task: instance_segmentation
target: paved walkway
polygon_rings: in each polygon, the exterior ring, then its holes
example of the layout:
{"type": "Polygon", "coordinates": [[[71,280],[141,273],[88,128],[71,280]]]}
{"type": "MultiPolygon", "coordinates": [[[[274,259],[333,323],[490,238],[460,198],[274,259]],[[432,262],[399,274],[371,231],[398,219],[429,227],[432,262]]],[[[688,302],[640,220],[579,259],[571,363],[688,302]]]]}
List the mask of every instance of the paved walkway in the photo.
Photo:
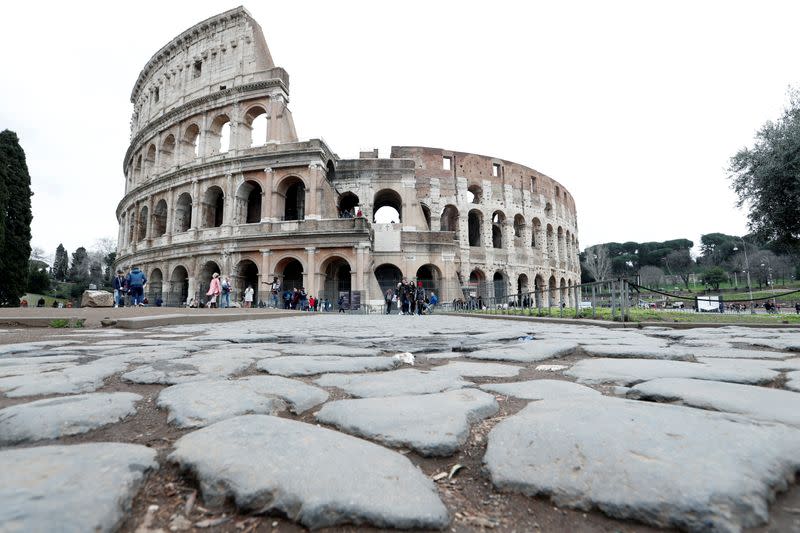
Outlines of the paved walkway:
{"type": "Polygon", "coordinates": [[[298,314],[259,310],[194,310],[179,314],[214,323],[178,323],[173,309],[79,310],[89,325],[103,318],[165,320],[173,324],[142,329],[100,328],[63,329],[39,328],[36,339],[15,327],[0,332],[0,531],[180,531],[195,527],[216,531],[264,531],[330,527],[528,531],[648,531],[648,526],[689,530],[733,531],[767,525],[774,530],[797,529],[800,492],[795,487],[770,504],[800,469],[800,331],[733,327],[674,330],[666,328],[612,329],[597,326],[453,316],[412,317],[376,315],[298,314]]]}

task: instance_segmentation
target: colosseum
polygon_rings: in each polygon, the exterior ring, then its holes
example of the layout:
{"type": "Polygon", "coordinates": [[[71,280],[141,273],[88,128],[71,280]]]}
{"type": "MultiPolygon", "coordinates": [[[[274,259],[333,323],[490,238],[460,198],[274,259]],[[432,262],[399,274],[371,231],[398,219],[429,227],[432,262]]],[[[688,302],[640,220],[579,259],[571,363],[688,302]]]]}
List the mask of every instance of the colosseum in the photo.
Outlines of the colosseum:
{"type": "Polygon", "coordinates": [[[580,281],[576,211],[573,196],[556,181],[531,168],[497,158],[430,147],[392,146],[389,158],[380,158],[377,150],[361,153],[358,159],[340,159],[322,139],[299,140],[289,108],[289,73],[275,66],[259,24],[241,6],[210,18],[181,33],[152,56],[140,73],[132,90],[131,141],[124,159],[125,193],[116,210],[119,226],[117,266],[140,266],[149,278],[147,294],[151,301],[161,298],[168,305],[184,305],[192,299],[201,302],[214,272],[225,274],[233,281],[233,300],[238,300],[248,284],[256,290],[255,301],[269,302],[270,283],[277,277],[284,288],[304,286],[309,294],[336,302],[339,294],[347,294],[354,307],[381,305],[383,292],[403,277],[422,282],[445,302],[479,296],[496,303],[537,288],[552,289],[536,300],[539,305],[572,304],[571,286],[580,281]]]}

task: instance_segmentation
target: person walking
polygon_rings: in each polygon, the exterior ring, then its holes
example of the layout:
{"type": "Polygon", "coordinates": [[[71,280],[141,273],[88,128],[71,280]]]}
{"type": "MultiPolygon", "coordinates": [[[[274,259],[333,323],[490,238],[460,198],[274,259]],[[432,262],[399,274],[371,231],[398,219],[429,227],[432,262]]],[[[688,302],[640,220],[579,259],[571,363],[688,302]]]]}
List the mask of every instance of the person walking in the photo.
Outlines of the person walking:
{"type": "Polygon", "coordinates": [[[114,307],[124,307],[125,298],[125,294],[127,291],[126,279],[124,273],[122,269],[118,269],[115,277],[113,281],[114,299],[114,307]]]}
{"type": "Polygon", "coordinates": [[[271,296],[273,307],[277,309],[278,307],[278,296],[280,292],[281,287],[277,277],[274,277],[271,286],[271,296]]]}
{"type": "Polygon", "coordinates": [[[414,295],[416,306],[415,310],[417,315],[422,315],[424,310],[425,292],[422,282],[418,280],[416,289],[414,295]]]}
{"type": "Polygon", "coordinates": [[[220,308],[230,308],[230,298],[231,286],[227,276],[223,276],[221,283],[221,291],[220,308]]]}
{"type": "Polygon", "coordinates": [[[147,283],[147,279],[143,272],[139,268],[138,266],[134,266],[126,278],[126,285],[130,293],[132,306],[143,306],[144,287],[147,283]]]}
{"type": "Polygon", "coordinates": [[[338,311],[339,313],[343,313],[345,312],[344,307],[344,295],[340,295],[337,302],[338,307],[338,311]]]}
{"type": "Polygon", "coordinates": [[[386,291],[384,299],[385,299],[386,309],[385,314],[388,314],[387,315],[391,313],[391,309],[392,303],[394,297],[394,293],[391,288],[390,288],[386,290],[386,291]]]}
{"type": "Polygon", "coordinates": [[[428,313],[431,314],[434,312],[435,307],[438,302],[438,298],[435,293],[431,291],[429,299],[428,309],[428,313]]]}
{"type": "Polygon", "coordinates": [[[218,299],[221,293],[221,284],[219,278],[219,273],[213,273],[209,288],[206,294],[209,297],[205,307],[209,308],[216,308],[218,299]]]}
{"type": "Polygon", "coordinates": [[[254,290],[251,285],[247,285],[247,286],[244,292],[244,308],[251,308],[253,303],[254,295],[254,290]]]}

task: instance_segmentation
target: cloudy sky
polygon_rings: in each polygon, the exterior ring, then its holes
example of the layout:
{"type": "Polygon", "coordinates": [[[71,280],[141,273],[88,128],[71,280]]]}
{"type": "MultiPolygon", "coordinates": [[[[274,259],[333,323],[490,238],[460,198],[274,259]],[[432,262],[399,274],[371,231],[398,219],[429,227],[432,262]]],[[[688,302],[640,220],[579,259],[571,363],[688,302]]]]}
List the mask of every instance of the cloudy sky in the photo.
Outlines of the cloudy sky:
{"type": "MultiPolygon", "coordinates": [[[[560,181],[577,199],[581,247],[607,241],[693,239],[710,232],[745,233],[745,213],[737,209],[725,170],[729,157],[751,141],[760,124],[777,117],[786,101],[786,89],[800,79],[796,35],[799,2],[600,2],[340,1],[253,2],[245,6],[261,24],[276,63],[291,75],[291,106],[300,138],[323,137],[341,158],[357,157],[358,150],[377,148],[386,156],[391,145],[424,145],[489,155],[528,165],[560,181]]],[[[195,0],[191,2],[141,0],[137,2],[16,2],[4,4],[0,77],[0,128],[16,130],[26,151],[33,184],[33,244],[52,254],[60,241],[71,252],[80,245],[91,247],[99,237],[117,237],[116,206],[123,193],[122,160],[129,140],[130,92],[141,68],[155,51],[196,22],[235,6],[238,2],[195,0]]]]}

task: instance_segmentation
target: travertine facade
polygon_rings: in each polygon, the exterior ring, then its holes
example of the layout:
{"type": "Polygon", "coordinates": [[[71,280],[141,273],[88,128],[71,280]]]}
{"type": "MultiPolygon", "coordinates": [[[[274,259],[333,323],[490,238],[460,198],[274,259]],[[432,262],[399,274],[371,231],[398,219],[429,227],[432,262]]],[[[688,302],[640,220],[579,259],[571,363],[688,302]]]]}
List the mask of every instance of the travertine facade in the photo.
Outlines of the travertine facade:
{"type": "MultiPolygon", "coordinates": [[[[382,302],[381,293],[401,275],[422,281],[446,302],[473,292],[498,297],[540,288],[567,287],[579,281],[577,223],[574,199],[559,183],[532,169],[496,158],[432,148],[394,147],[388,160],[371,151],[354,160],[341,160],[321,139],[298,140],[289,110],[289,74],[274,65],[260,27],[245,9],[237,8],[203,21],[179,35],[150,58],[137,80],[130,98],[134,105],[131,142],[124,160],[126,191],[116,210],[119,223],[118,265],[139,265],[150,278],[149,298],[161,297],[171,305],[202,297],[214,271],[229,275],[235,284],[234,299],[250,283],[257,291],[256,299],[267,301],[268,285],[275,275],[287,287],[303,285],[310,294],[335,300],[340,291],[361,291],[362,301],[382,302]],[[395,209],[397,221],[377,222],[374,214],[385,205],[395,209]],[[342,213],[359,209],[364,216],[342,218],[342,213]]],[[[572,293],[565,290],[551,297],[569,302],[572,293]]]]}

